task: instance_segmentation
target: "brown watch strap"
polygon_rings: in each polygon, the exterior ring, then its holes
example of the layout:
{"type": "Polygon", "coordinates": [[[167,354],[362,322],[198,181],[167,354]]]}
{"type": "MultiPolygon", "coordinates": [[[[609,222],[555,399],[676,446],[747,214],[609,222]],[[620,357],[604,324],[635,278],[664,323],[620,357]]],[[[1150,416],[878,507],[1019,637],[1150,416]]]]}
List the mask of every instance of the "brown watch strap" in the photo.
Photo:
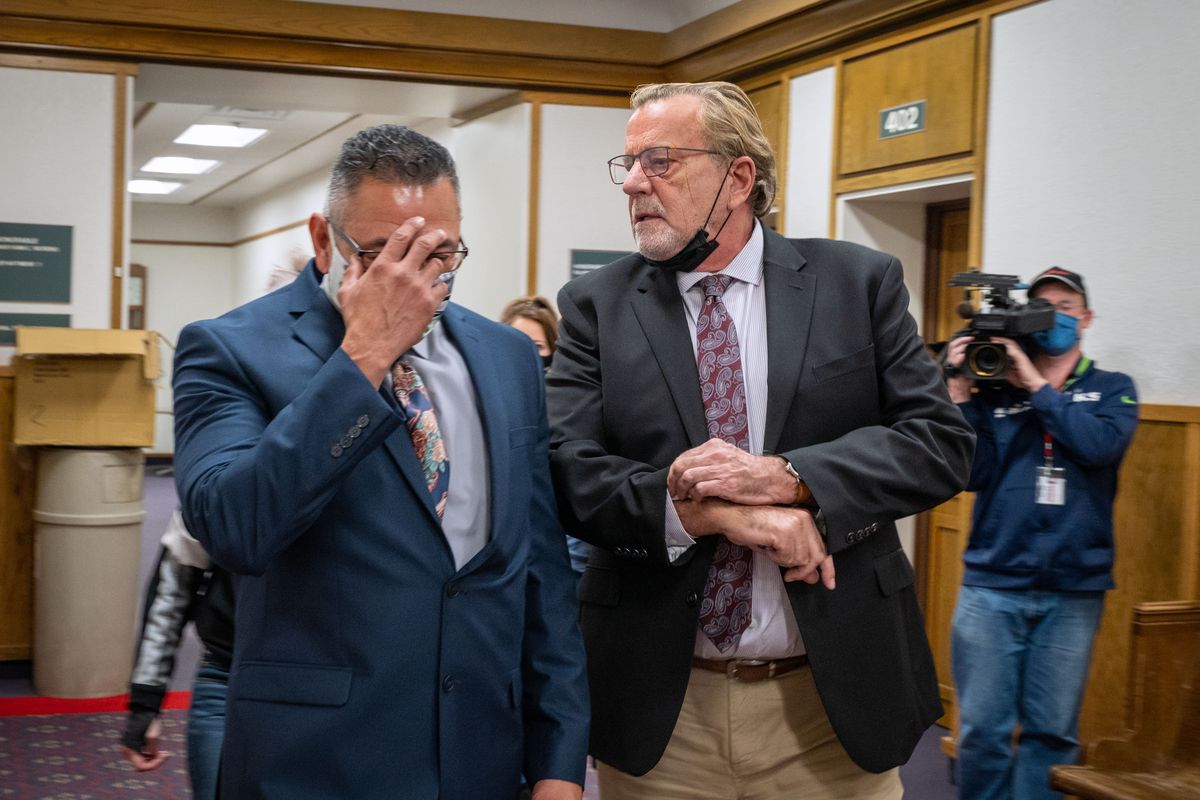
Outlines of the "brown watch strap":
{"type": "Polygon", "coordinates": [[[785,468],[790,475],[796,480],[796,488],[793,500],[792,505],[796,506],[815,507],[815,501],[812,493],[805,482],[799,475],[790,462],[782,456],[777,456],[783,460],[785,468]]]}

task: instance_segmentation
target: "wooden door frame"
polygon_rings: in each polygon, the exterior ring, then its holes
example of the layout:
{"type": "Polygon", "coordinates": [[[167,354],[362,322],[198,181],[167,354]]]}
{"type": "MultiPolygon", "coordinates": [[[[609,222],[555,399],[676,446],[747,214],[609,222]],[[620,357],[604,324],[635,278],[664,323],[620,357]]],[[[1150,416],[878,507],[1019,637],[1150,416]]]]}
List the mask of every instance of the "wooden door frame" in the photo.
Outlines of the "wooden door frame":
{"type": "MultiPolygon", "coordinates": [[[[937,316],[942,292],[948,288],[940,285],[940,238],[936,235],[940,230],[942,218],[949,212],[970,211],[973,198],[967,197],[948,201],[926,204],[925,252],[923,297],[922,330],[928,335],[937,329],[937,316]]],[[[927,566],[932,551],[930,511],[918,513],[914,528],[914,554],[917,562],[916,569],[918,599],[922,609],[926,607],[929,595],[929,570],[927,566]]]]}

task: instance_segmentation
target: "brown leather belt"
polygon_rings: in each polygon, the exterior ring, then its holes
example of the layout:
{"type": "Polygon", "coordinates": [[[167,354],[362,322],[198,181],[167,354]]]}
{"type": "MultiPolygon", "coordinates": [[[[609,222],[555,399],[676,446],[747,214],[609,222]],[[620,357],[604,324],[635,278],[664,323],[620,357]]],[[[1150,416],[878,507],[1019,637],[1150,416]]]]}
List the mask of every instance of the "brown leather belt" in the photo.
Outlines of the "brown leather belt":
{"type": "Polygon", "coordinates": [[[777,677],[807,665],[809,660],[806,654],[794,657],[775,660],[743,659],[713,660],[692,656],[692,667],[725,674],[730,678],[746,682],[756,682],[777,677]]]}

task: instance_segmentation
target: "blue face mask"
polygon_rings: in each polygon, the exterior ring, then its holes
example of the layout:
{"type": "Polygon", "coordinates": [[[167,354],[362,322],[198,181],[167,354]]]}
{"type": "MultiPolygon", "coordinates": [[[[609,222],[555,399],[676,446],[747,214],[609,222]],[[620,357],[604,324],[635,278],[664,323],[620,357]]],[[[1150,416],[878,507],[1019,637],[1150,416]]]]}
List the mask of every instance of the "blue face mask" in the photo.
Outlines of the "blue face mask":
{"type": "Polygon", "coordinates": [[[1074,317],[1060,311],[1055,313],[1055,326],[1049,329],[1032,333],[1032,338],[1042,351],[1051,356],[1056,356],[1064,354],[1071,350],[1079,340],[1078,329],[1078,320],[1074,317]]]}

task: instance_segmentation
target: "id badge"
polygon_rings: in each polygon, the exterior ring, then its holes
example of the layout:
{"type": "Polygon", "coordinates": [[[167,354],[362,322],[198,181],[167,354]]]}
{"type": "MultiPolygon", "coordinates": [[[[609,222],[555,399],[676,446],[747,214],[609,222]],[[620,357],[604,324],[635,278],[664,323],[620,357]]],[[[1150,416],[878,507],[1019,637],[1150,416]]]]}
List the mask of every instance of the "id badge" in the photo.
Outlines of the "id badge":
{"type": "Polygon", "coordinates": [[[1066,486],[1065,469],[1043,466],[1037,468],[1036,495],[1036,503],[1044,505],[1061,506],[1065,505],[1065,492],[1066,486]]]}

